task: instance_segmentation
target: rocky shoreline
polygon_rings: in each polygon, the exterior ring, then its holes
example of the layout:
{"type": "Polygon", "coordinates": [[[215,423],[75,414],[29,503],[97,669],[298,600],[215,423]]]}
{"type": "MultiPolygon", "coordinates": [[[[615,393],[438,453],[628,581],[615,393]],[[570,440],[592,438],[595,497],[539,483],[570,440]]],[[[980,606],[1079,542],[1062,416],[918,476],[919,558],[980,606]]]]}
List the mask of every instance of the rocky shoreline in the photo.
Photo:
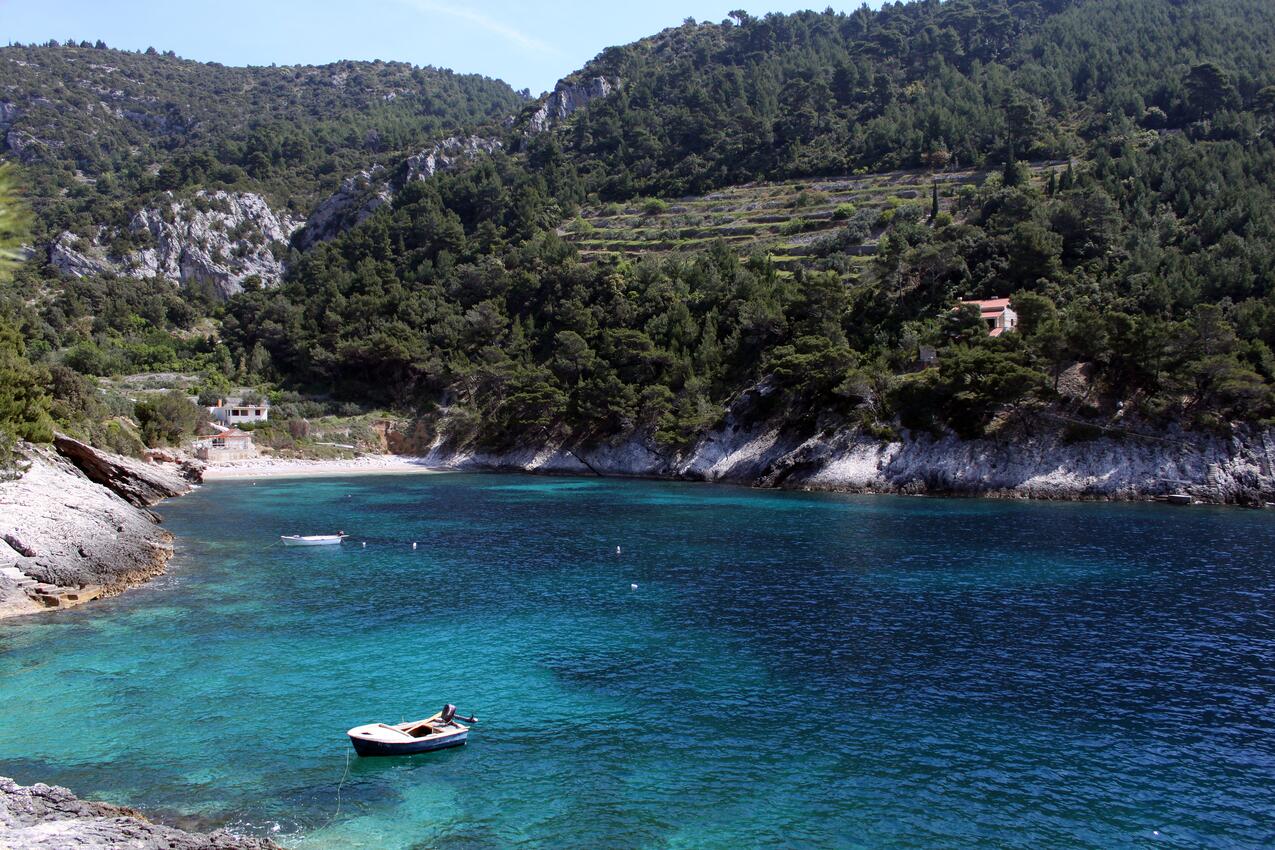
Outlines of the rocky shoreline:
{"type": "Polygon", "coordinates": [[[206,834],[197,834],[150,822],[142,813],[130,808],[79,799],[66,788],[41,784],[22,786],[7,777],[0,777],[0,846],[9,850],[63,850],[67,848],[134,848],[138,850],[280,850],[279,846],[269,840],[243,837],[221,830],[206,834]]]}
{"type": "Polygon", "coordinates": [[[393,450],[419,455],[426,466],[442,469],[509,470],[545,473],[606,475],[731,483],[750,486],[866,493],[1056,500],[1136,501],[1183,493],[1202,503],[1259,506],[1275,499],[1275,428],[1246,427],[1224,434],[1133,427],[1079,427],[1058,417],[1036,417],[1007,425],[994,437],[974,440],[907,432],[889,441],[840,422],[816,422],[802,429],[757,415],[765,403],[764,388],[745,393],[717,426],[680,454],[663,450],[644,433],[588,445],[564,439],[541,439],[498,451],[486,450],[462,439],[422,429],[390,440],[393,450]]]}
{"type": "Polygon", "coordinates": [[[189,492],[200,479],[200,467],[189,463],[139,461],[95,449],[59,434],[51,448],[24,444],[20,450],[25,471],[17,480],[0,482],[0,617],[24,615],[55,608],[71,607],[98,598],[117,594],[162,573],[173,552],[172,535],[161,527],[159,517],[146,508],[162,499],[189,492]]]}
{"type": "MultiPolygon", "coordinates": [[[[23,475],[15,480],[0,482],[0,618],[70,607],[118,593],[162,573],[173,552],[172,535],[160,527],[160,518],[146,508],[162,499],[188,493],[200,479],[201,467],[173,458],[140,461],[97,450],[60,434],[51,447],[24,444],[20,448],[23,475]]],[[[236,836],[224,830],[202,835],[151,822],[137,810],[77,798],[69,789],[41,784],[23,786],[0,776],[0,847],[10,850],[61,850],[65,848],[136,848],[140,850],[279,850],[273,841],[236,836]]]]}
{"type": "MultiPolygon", "coordinates": [[[[1142,501],[1177,492],[1206,503],[1260,506],[1275,499],[1275,429],[1250,427],[1226,435],[1183,431],[1138,432],[1124,427],[1077,436],[1060,423],[1037,419],[1002,429],[997,437],[977,440],[909,433],[888,441],[838,423],[814,423],[803,430],[758,414],[765,404],[764,387],[744,393],[719,424],[682,453],[668,452],[642,433],[593,443],[543,437],[495,452],[455,436],[420,422],[411,433],[386,433],[386,447],[398,463],[279,463],[226,471],[221,477],[252,477],[276,474],[348,474],[352,471],[497,470],[721,482],[763,487],[872,493],[1070,500],[1142,501]]],[[[203,466],[161,453],[146,462],[110,454],[59,434],[52,447],[23,446],[28,471],[16,481],[0,482],[0,618],[70,606],[121,592],[162,572],[172,553],[172,538],[148,507],[166,498],[186,493],[202,480],[203,466]]]]}

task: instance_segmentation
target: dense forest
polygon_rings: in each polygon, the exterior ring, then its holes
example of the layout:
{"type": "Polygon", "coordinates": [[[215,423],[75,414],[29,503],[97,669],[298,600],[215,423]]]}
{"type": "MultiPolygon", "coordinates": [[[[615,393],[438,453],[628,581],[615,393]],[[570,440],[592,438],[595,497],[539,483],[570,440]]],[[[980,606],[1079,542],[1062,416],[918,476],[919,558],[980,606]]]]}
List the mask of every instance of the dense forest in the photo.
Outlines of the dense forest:
{"type": "MultiPolygon", "coordinates": [[[[388,150],[416,146],[436,126],[474,127],[506,110],[505,147],[469,167],[411,184],[354,229],[296,256],[281,287],[252,289],[220,305],[193,303],[173,287],[107,279],[54,280],[37,259],[18,271],[9,310],[29,360],[55,375],[53,409],[74,420],[86,375],[168,369],[199,371],[210,386],[234,381],[434,416],[457,435],[498,446],[551,433],[587,441],[646,434],[657,451],[675,452],[693,442],[749,386],[771,387],[769,415],[807,432],[849,422],[886,438],[904,428],[978,436],[1033,414],[1060,417],[1083,439],[1086,423],[1224,429],[1275,417],[1275,67],[1275,7],[1262,0],[1039,0],[924,0],[867,10],[753,17],[739,11],[720,24],[689,22],[632,45],[609,49],[564,84],[605,77],[615,89],[542,134],[526,130],[536,104],[432,71],[463,89],[432,125],[419,123],[419,107],[346,104],[350,121],[313,124],[309,151],[330,131],[347,140],[377,130],[388,150]],[[583,204],[677,197],[746,182],[892,170],[919,169],[935,178],[933,203],[909,203],[867,220],[847,209],[841,235],[821,241],[795,272],[779,270],[767,255],[720,243],[674,255],[587,263],[558,232],[583,204]],[[959,299],[1011,297],[1022,322],[1017,332],[993,338],[959,299]],[[985,169],[987,178],[939,202],[939,177],[958,166],[985,169]],[[850,274],[845,253],[871,236],[876,250],[868,269],[850,274]],[[1042,159],[1069,164],[1031,170],[1042,159]]],[[[255,121],[224,123],[224,139],[172,146],[129,192],[207,153],[206,168],[174,179],[241,185],[252,179],[286,203],[311,203],[318,186],[368,152],[289,161],[281,150],[296,93],[255,121]],[[271,139],[270,165],[257,172],[245,158],[248,138],[271,139]]],[[[45,201],[77,182],[64,158],[58,166],[30,165],[36,216],[105,215],[86,201],[45,201]]],[[[114,147],[74,168],[109,178],[114,147]]],[[[131,55],[130,61],[159,68],[169,58],[131,55]]]]}

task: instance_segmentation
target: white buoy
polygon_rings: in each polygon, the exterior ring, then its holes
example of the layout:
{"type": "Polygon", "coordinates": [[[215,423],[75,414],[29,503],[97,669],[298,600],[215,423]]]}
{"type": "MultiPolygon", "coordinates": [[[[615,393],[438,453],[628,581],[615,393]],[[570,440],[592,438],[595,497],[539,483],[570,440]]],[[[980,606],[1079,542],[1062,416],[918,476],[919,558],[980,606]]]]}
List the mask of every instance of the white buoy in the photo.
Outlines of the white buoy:
{"type": "Polygon", "coordinates": [[[618,557],[621,553],[621,547],[617,545],[616,550],[616,554],[618,557]]]}
{"type": "Polygon", "coordinates": [[[412,545],[412,549],[415,550],[417,549],[417,542],[413,542],[412,545]]]}
{"type": "Polygon", "coordinates": [[[638,589],[638,584],[632,582],[630,586],[631,590],[635,590],[638,589]]]}
{"type": "Polygon", "coordinates": [[[362,548],[366,548],[366,541],[365,541],[363,542],[362,543],[362,548]]]}

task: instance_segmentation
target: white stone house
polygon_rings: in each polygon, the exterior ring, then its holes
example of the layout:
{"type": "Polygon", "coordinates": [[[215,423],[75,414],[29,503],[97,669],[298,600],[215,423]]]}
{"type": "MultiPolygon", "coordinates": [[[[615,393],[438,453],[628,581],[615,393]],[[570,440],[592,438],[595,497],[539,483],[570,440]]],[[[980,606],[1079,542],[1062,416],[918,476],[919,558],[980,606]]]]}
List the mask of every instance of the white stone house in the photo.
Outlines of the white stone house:
{"type": "Polygon", "coordinates": [[[208,407],[208,412],[215,423],[225,426],[232,426],[244,423],[265,422],[269,417],[269,402],[264,399],[250,403],[246,402],[244,397],[228,397],[223,399],[219,399],[216,405],[208,407]]]}

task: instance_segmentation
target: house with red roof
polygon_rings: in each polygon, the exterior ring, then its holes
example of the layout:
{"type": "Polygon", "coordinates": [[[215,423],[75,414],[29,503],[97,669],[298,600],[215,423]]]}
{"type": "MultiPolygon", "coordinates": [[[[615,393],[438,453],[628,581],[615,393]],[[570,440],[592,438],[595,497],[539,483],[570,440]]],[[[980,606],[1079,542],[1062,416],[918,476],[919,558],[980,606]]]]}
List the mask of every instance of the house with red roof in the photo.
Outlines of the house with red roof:
{"type": "Polygon", "coordinates": [[[1011,308],[1011,299],[1005,298],[983,300],[961,301],[960,305],[971,305],[979,308],[981,317],[988,327],[990,337],[995,337],[1015,329],[1018,322],[1018,316],[1011,308]]]}

